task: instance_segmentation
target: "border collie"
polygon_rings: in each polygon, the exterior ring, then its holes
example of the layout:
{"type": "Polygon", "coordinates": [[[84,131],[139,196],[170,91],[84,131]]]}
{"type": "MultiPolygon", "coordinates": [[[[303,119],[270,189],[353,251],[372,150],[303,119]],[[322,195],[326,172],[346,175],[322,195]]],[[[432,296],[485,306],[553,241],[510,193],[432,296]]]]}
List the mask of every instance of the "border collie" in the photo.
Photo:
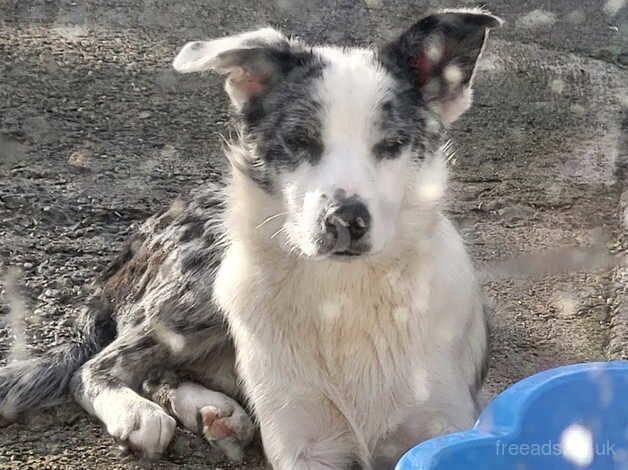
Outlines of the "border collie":
{"type": "Polygon", "coordinates": [[[483,10],[445,10],[422,18],[392,42],[369,48],[310,46],[269,27],[220,39],[187,43],[174,60],[174,69],[183,73],[211,70],[223,74],[237,123],[237,136],[225,148],[231,169],[222,183],[209,183],[176,200],[169,208],[147,219],[103,276],[98,288],[79,321],[76,340],[41,357],[11,363],[0,370],[0,416],[9,421],[26,410],[59,403],[68,391],[85,410],[99,419],[118,442],[151,457],[159,456],[171,441],[177,423],[199,432],[233,459],[239,459],[259,424],[265,454],[275,470],[297,469],[391,468],[404,451],[426,438],[471,426],[477,412],[476,396],[484,375],[487,351],[487,330],[481,293],[462,239],[444,213],[447,170],[446,128],[469,108],[474,70],[490,29],[502,22],[483,10]]]}

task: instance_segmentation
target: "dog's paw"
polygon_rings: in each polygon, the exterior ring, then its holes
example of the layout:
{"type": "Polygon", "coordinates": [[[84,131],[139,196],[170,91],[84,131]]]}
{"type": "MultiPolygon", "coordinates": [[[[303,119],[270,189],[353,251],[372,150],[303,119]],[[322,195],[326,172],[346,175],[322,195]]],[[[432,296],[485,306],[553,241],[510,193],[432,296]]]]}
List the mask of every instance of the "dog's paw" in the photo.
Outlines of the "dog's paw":
{"type": "Polygon", "coordinates": [[[99,396],[99,401],[96,408],[97,414],[105,425],[108,433],[125,449],[140,453],[144,456],[150,458],[157,458],[163,453],[173,438],[176,427],[176,420],[167,414],[160,406],[136,394],[130,390],[122,390],[107,392],[107,396],[99,396]]]}
{"type": "Polygon", "coordinates": [[[254,425],[249,416],[236,402],[234,406],[228,403],[223,403],[221,407],[210,405],[205,406],[199,410],[199,426],[205,438],[212,444],[221,449],[230,460],[241,461],[243,457],[244,449],[251,440],[254,434],[255,429],[254,425]]]}
{"type": "Polygon", "coordinates": [[[220,449],[230,460],[242,461],[245,446],[254,438],[255,426],[248,414],[236,401],[220,392],[209,390],[197,384],[187,382],[182,384],[170,394],[170,407],[175,415],[185,427],[191,430],[199,430],[210,444],[220,449]]]}

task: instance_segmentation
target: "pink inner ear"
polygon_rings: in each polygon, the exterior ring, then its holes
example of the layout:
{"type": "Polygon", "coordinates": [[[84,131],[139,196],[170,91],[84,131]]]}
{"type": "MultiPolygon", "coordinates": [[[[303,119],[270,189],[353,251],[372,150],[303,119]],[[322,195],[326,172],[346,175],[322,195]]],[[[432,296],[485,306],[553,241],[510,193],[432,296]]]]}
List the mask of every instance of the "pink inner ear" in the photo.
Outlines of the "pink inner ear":
{"type": "Polygon", "coordinates": [[[435,62],[431,60],[426,50],[422,50],[415,58],[414,67],[417,73],[420,85],[422,86],[426,84],[435,76],[441,73],[449,61],[448,57],[447,44],[443,44],[443,49],[441,53],[441,60],[435,62]]]}
{"type": "Polygon", "coordinates": [[[255,96],[261,94],[268,85],[268,77],[261,74],[252,74],[248,72],[233,80],[232,85],[241,93],[249,97],[255,96]]]}
{"type": "Polygon", "coordinates": [[[414,67],[417,73],[420,84],[424,85],[428,82],[431,77],[434,64],[432,62],[425,51],[423,51],[416,57],[414,67]]]}

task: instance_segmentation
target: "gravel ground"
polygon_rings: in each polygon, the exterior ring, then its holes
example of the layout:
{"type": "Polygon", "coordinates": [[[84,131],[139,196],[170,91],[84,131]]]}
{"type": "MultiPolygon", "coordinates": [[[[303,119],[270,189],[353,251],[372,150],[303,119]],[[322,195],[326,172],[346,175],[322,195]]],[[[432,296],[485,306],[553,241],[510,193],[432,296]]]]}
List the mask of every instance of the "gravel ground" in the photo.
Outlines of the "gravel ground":
{"type": "MultiPolygon", "coordinates": [[[[130,1],[5,0],[0,3],[0,272],[13,265],[21,269],[29,314],[26,318],[29,352],[37,354],[66,339],[91,281],[121,246],[134,222],[139,222],[187,187],[212,178],[223,168],[219,135],[227,132],[227,107],[220,81],[212,76],[175,76],[168,63],[186,40],[219,36],[269,23],[313,41],[362,44],[393,36],[429,6],[470,4],[466,2],[339,1],[277,0],[273,2],[227,1],[130,1]]],[[[628,74],[626,70],[628,8],[614,9],[623,2],[535,1],[510,2],[503,0],[484,3],[508,20],[506,27],[494,34],[477,79],[475,106],[452,130],[457,150],[453,170],[451,211],[481,268],[503,259],[550,248],[601,245],[604,252],[622,254],[627,244],[622,209],[626,207],[628,74]]],[[[485,394],[487,399],[514,381],[545,368],[577,361],[628,357],[627,268],[599,268],[566,275],[531,275],[488,280],[484,286],[494,308],[492,362],[485,394]]],[[[263,468],[259,450],[254,447],[240,467],[226,465],[202,440],[182,431],[167,455],[160,462],[140,462],[119,453],[99,425],[73,405],[5,427],[0,434],[0,468],[246,468],[263,468]]],[[[6,324],[7,303],[0,302],[0,364],[6,360],[13,337],[6,324]]]]}

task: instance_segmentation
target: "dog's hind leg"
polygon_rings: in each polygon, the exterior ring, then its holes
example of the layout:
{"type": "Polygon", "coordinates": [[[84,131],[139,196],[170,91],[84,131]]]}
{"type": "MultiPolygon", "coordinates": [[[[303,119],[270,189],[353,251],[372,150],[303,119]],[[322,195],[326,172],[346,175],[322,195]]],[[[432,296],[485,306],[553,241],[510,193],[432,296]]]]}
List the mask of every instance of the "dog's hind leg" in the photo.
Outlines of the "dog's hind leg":
{"type": "Polygon", "coordinates": [[[172,439],[176,426],[175,420],[159,405],[141,396],[137,392],[146,373],[158,364],[162,364],[168,360],[168,350],[149,335],[136,334],[127,334],[119,337],[79,369],[72,378],[70,388],[75,399],[84,409],[102,421],[110,435],[124,446],[140,452],[146,456],[152,458],[159,456],[166,448],[172,439]]]}

